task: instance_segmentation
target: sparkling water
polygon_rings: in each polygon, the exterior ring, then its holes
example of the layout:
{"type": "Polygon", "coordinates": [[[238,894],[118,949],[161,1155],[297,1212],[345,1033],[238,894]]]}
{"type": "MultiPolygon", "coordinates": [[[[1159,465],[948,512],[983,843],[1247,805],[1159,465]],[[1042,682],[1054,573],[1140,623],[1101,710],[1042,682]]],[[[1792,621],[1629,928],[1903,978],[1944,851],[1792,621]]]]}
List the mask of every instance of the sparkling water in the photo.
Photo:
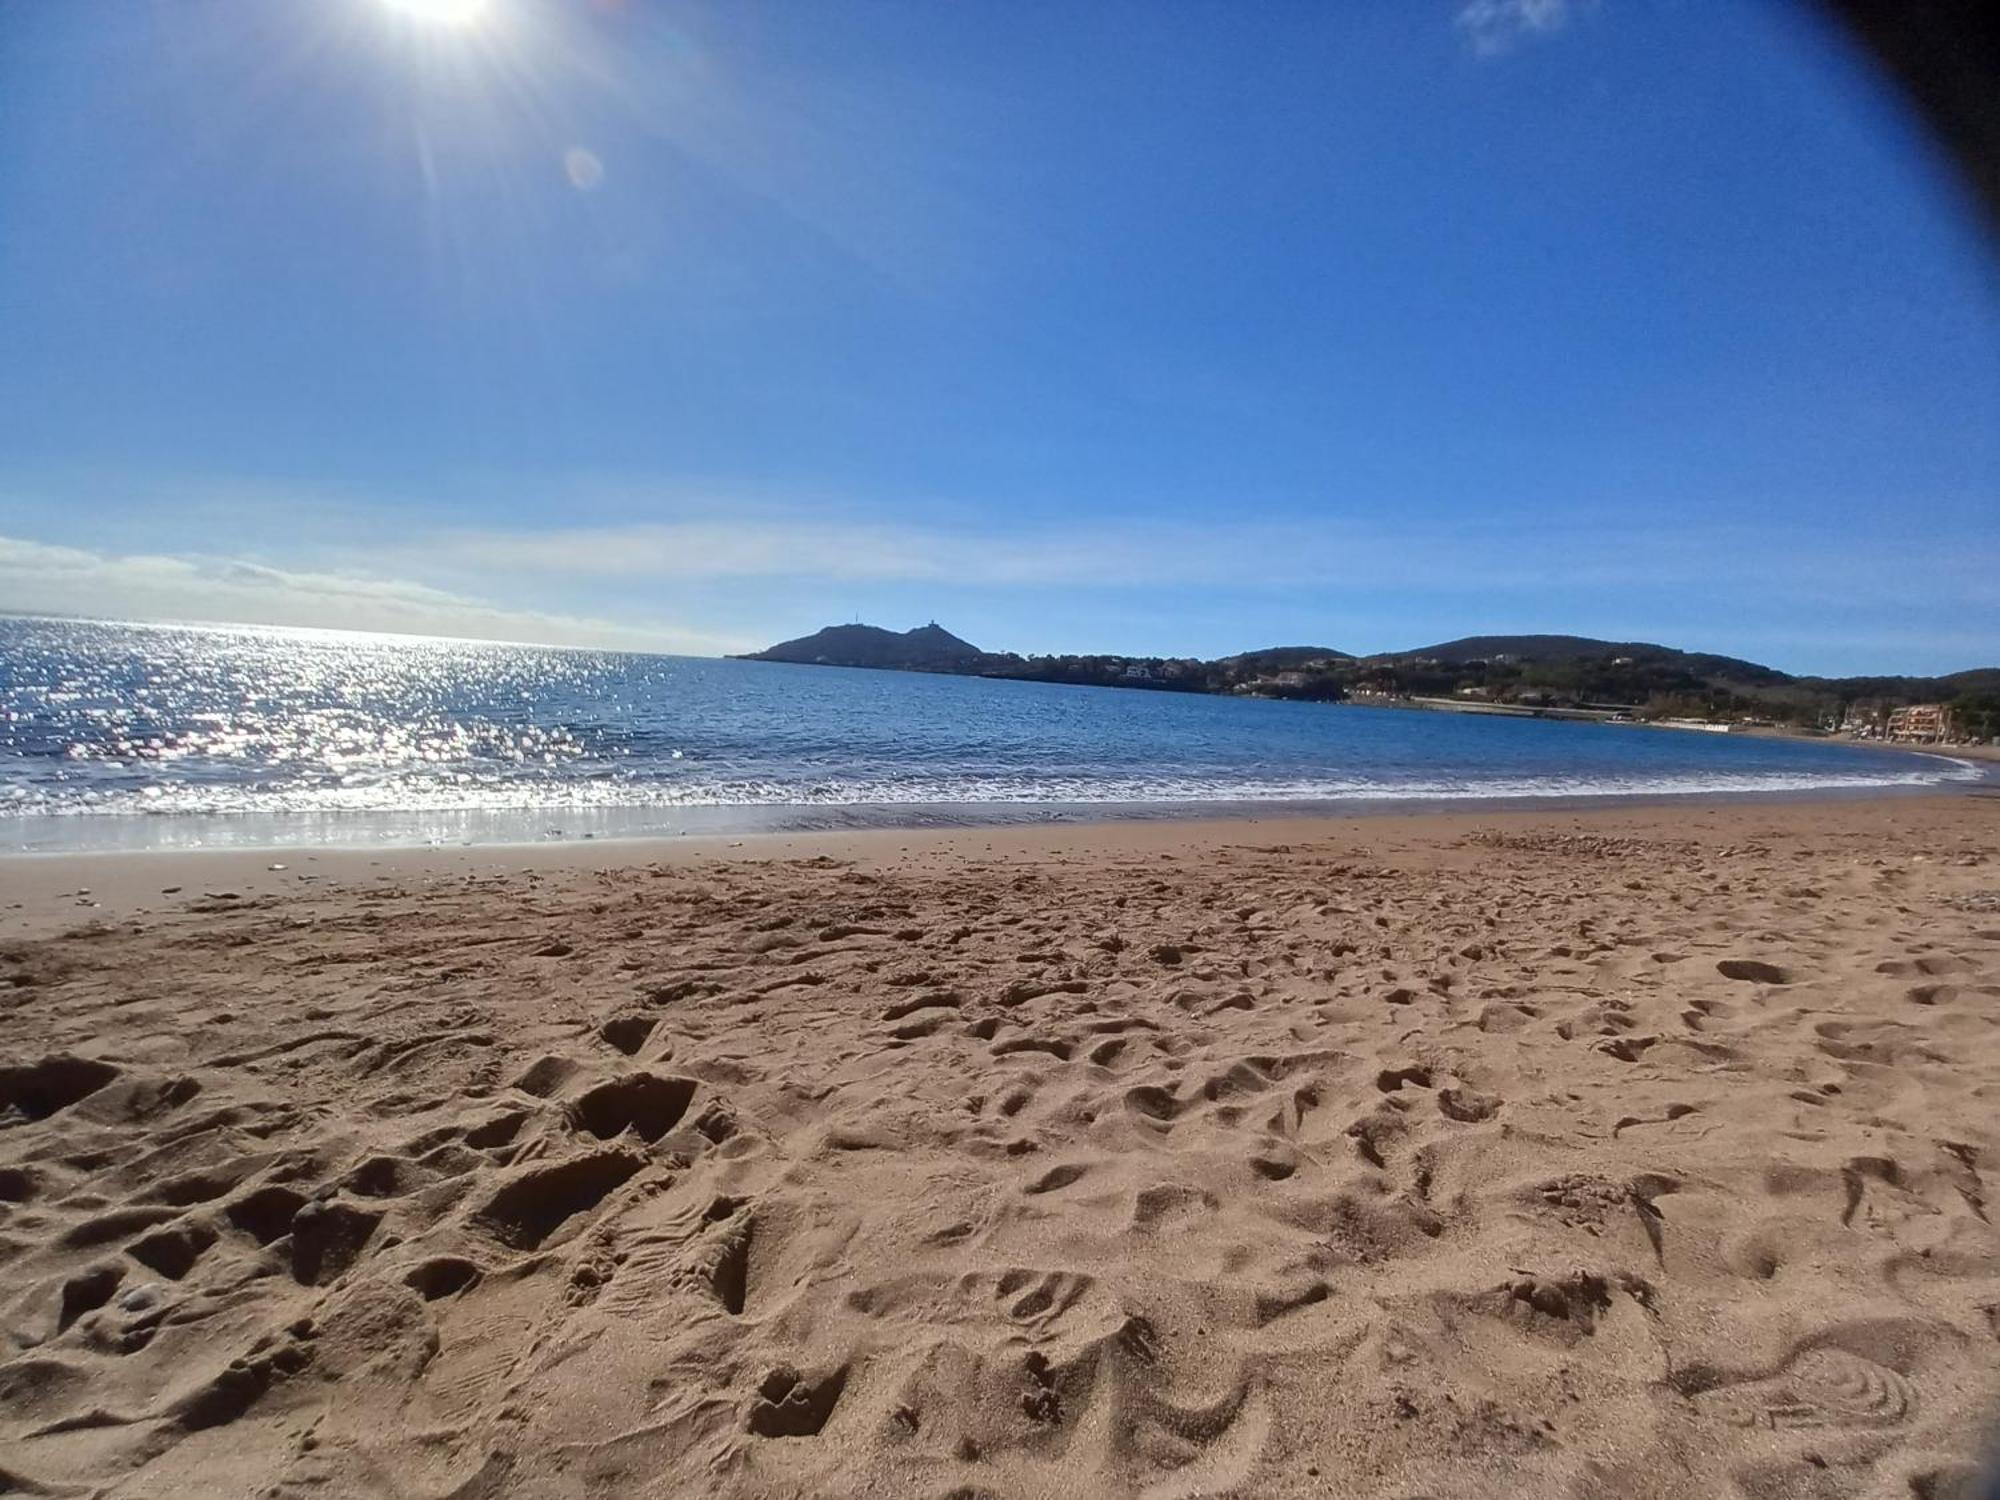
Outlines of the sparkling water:
{"type": "Polygon", "coordinates": [[[528,839],[882,822],[993,821],[1099,811],[1164,812],[1220,807],[1919,787],[1980,774],[1949,758],[1846,746],[1617,726],[317,631],[140,625],[0,618],[0,849],[252,843],[528,839]]]}

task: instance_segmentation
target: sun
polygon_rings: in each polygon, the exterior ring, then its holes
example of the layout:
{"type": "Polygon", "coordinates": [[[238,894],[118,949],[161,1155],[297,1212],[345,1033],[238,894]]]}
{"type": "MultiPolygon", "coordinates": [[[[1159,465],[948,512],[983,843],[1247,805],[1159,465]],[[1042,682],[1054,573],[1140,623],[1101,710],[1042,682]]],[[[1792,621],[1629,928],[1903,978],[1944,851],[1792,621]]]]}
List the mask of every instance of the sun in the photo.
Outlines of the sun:
{"type": "Polygon", "coordinates": [[[422,24],[448,28],[468,28],[479,22],[489,9],[489,0],[381,0],[391,11],[422,24]]]}

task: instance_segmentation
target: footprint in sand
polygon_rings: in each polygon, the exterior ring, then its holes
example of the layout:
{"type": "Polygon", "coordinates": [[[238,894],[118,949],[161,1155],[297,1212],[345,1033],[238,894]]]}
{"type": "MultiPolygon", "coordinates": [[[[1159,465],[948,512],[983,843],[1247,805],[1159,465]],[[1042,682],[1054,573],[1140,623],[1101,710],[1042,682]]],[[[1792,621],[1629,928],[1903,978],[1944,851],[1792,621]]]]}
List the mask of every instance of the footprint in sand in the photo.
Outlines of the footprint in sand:
{"type": "Polygon", "coordinates": [[[1778,965],[1754,959],[1728,959],[1717,962],[1717,970],[1723,977],[1738,981],[1774,985],[1782,985],[1794,982],[1792,972],[1778,965]]]}
{"type": "Polygon", "coordinates": [[[628,1150],[613,1149],[588,1153],[551,1164],[534,1164],[509,1177],[474,1216],[474,1221],[507,1246],[525,1251],[538,1248],[574,1217],[593,1209],[642,1167],[645,1159],[628,1150]]]}
{"type": "Polygon", "coordinates": [[[1897,1371],[1838,1347],[1815,1347],[1796,1355],[1775,1375],[1702,1392],[1694,1397],[1698,1410],[1733,1425],[1777,1429],[1890,1427],[1906,1422],[1919,1403],[1916,1388],[1897,1371]]]}
{"type": "Polygon", "coordinates": [[[1090,1169],[1086,1164],[1070,1163],[1052,1167],[1022,1190],[1025,1194],[1038,1195],[1054,1192],[1070,1186],[1081,1180],[1090,1169]]]}
{"type": "Polygon", "coordinates": [[[848,1366],[844,1364],[816,1377],[803,1375],[793,1366],[779,1366],[768,1373],[760,1383],[748,1413],[747,1426],[752,1433],[767,1438],[795,1438],[819,1436],[838,1406],[848,1378],[848,1366]]]}
{"type": "Polygon", "coordinates": [[[31,1121],[44,1120],[91,1095],[119,1076],[119,1069],[105,1062],[65,1054],[46,1057],[30,1065],[0,1067],[0,1117],[11,1110],[31,1121]]]}

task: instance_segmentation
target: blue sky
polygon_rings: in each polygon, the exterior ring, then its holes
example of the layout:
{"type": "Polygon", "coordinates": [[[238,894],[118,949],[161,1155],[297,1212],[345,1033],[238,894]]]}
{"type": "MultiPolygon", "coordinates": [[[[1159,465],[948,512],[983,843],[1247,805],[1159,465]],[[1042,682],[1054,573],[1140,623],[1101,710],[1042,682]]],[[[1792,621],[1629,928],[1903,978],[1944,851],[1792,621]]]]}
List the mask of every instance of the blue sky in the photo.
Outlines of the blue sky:
{"type": "Polygon", "coordinates": [[[1951,670],[2000,658],[2000,280],[1967,201],[1899,100],[1808,7],[1772,0],[1357,0],[1353,3],[661,3],[657,0],[72,0],[7,7],[0,35],[0,608],[398,629],[706,652],[755,646],[854,616],[899,627],[935,618],[989,648],[1214,655],[1279,642],[1378,651],[1480,631],[1565,630],[1723,650],[1798,670],[1951,670]]]}

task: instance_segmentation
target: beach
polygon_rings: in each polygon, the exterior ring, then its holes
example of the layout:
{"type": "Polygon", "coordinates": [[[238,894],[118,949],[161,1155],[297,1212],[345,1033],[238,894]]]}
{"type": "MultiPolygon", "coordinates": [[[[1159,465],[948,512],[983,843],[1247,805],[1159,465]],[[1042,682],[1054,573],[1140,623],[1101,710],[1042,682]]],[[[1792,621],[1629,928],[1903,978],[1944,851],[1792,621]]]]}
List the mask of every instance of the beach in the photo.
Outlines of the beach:
{"type": "Polygon", "coordinates": [[[847,832],[508,847],[28,856],[1,861],[0,1489],[29,1494],[539,1496],[583,1495],[1969,1497],[2000,1405],[2000,1241],[1990,1221],[2000,1070],[2000,798],[1975,791],[1891,799],[1765,803],[1689,798],[1595,809],[847,832]]]}

